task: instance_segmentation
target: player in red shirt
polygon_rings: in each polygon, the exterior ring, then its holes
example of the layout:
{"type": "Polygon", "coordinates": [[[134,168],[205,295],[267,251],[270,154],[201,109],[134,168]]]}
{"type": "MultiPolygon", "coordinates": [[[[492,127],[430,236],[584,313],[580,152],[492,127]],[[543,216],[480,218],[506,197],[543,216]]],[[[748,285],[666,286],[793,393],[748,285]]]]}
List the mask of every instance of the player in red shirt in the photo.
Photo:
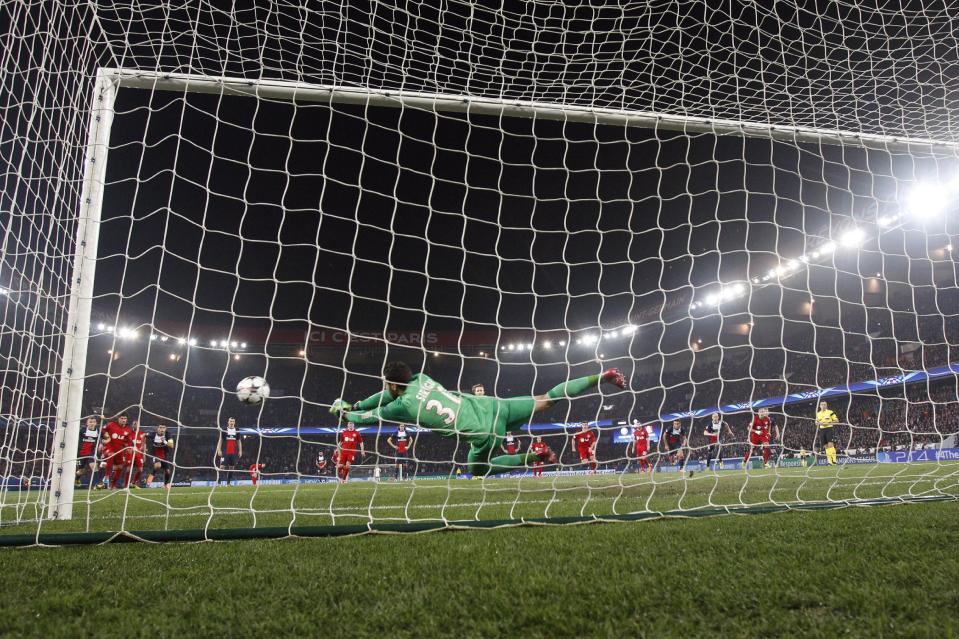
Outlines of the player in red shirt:
{"type": "Polygon", "coordinates": [[[780,437],[779,429],[777,425],[773,424],[768,414],[768,409],[762,407],[756,416],[754,416],[750,425],[749,438],[750,447],[744,458],[744,469],[748,469],[748,463],[754,447],[761,446],[763,455],[764,467],[769,469],[770,445],[770,429],[775,428],[775,438],[777,441],[780,437]]]}
{"type": "Polygon", "coordinates": [[[595,434],[589,427],[588,423],[583,422],[581,430],[574,435],[575,446],[580,458],[580,463],[589,463],[593,475],[597,472],[598,465],[595,454],[596,447],[598,440],[595,434]]]}
{"type": "Polygon", "coordinates": [[[80,433],[80,445],[78,453],[75,487],[81,487],[81,479],[86,473],[90,476],[88,488],[92,488],[94,484],[94,479],[97,469],[97,455],[100,444],[99,422],[96,417],[91,416],[86,419],[84,426],[80,433]]]}
{"type": "Polygon", "coordinates": [[[254,463],[249,466],[249,470],[251,479],[253,486],[256,486],[259,478],[262,471],[265,467],[265,464],[261,463],[254,463]]]}
{"type": "Polygon", "coordinates": [[[631,443],[633,453],[639,464],[639,468],[640,472],[651,472],[651,466],[648,460],[649,437],[650,433],[648,428],[640,424],[637,420],[633,420],[633,439],[631,443]]]}
{"type": "Polygon", "coordinates": [[[144,451],[146,440],[146,433],[140,429],[138,422],[134,422],[135,426],[135,430],[131,440],[131,462],[132,477],[129,484],[131,488],[139,489],[139,481],[142,474],[144,463],[144,451]]]}
{"type": "Polygon", "coordinates": [[[172,462],[174,443],[173,438],[168,438],[165,425],[160,423],[152,436],[148,438],[148,443],[150,444],[153,461],[152,470],[149,474],[146,481],[148,485],[152,483],[154,479],[155,473],[162,470],[164,478],[164,488],[169,489],[171,485],[173,465],[172,462]]]}
{"type": "Polygon", "coordinates": [[[125,413],[117,416],[117,421],[108,423],[103,432],[105,465],[104,470],[104,479],[109,478],[109,487],[114,488],[119,488],[121,479],[126,475],[126,468],[132,460],[128,448],[132,442],[133,431],[128,422],[128,417],[125,413]]]}
{"type": "Polygon", "coordinates": [[[530,452],[540,457],[540,459],[533,462],[533,476],[542,476],[544,464],[542,460],[547,458],[549,456],[550,450],[549,446],[543,441],[541,436],[536,436],[530,447],[530,452]]]}
{"type": "Polygon", "coordinates": [[[347,482],[350,468],[355,458],[355,454],[358,446],[362,457],[365,457],[365,449],[362,435],[355,429],[355,425],[349,421],[345,430],[341,431],[338,442],[337,471],[337,475],[343,483],[347,482]]]}

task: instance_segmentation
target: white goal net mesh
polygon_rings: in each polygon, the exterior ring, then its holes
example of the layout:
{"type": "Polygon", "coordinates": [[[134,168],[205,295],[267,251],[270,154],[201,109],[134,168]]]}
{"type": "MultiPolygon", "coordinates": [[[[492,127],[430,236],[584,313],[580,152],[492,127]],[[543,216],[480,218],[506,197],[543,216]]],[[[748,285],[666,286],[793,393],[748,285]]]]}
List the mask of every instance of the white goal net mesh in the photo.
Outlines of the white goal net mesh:
{"type": "Polygon", "coordinates": [[[957,496],[959,296],[953,252],[959,209],[955,22],[947,6],[928,2],[919,10],[834,4],[820,13],[781,3],[769,11],[750,3],[580,6],[507,2],[494,11],[464,2],[365,5],[276,1],[224,12],[203,3],[5,3],[0,9],[11,29],[0,50],[3,180],[0,211],[0,534],[364,525],[653,515],[957,496]],[[501,399],[549,395],[535,403],[520,401],[467,415],[425,400],[418,410],[452,415],[445,431],[414,419],[357,423],[355,437],[329,408],[337,398],[352,403],[383,390],[383,366],[399,360],[443,386],[457,406],[478,392],[501,399]],[[241,404],[233,390],[248,375],[266,378],[272,394],[258,405],[241,404]],[[624,373],[625,388],[593,378],[611,367],[624,373]]]}

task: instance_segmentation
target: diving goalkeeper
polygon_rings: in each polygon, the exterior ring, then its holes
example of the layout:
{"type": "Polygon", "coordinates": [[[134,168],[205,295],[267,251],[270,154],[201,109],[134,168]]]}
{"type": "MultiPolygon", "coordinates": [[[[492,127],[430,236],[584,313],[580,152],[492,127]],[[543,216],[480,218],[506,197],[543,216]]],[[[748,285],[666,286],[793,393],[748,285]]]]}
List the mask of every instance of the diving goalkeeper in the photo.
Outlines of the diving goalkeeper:
{"type": "Polygon", "coordinates": [[[386,421],[414,424],[448,437],[458,436],[470,444],[468,459],[469,471],[475,476],[504,472],[538,461],[556,464],[556,454],[548,448],[544,452],[491,456],[507,432],[516,432],[534,414],[548,409],[557,401],[580,395],[605,381],[623,390],[627,389],[624,377],[617,369],[610,369],[600,374],[570,380],[555,387],[543,395],[500,399],[489,396],[480,396],[451,392],[423,373],[413,374],[406,362],[389,362],[384,369],[385,390],[352,405],[340,399],[333,402],[330,412],[349,422],[360,424],[371,424],[386,421]]]}

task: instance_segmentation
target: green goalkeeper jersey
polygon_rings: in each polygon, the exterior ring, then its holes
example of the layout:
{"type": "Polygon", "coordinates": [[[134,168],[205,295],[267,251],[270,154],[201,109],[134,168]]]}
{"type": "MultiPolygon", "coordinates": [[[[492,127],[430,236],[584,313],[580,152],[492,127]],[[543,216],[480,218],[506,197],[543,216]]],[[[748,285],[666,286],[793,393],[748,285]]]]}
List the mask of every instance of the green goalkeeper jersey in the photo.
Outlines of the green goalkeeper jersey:
{"type": "Polygon", "coordinates": [[[395,398],[386,390],[357,403],[356,409],[346,413],[346,420],[358,424],[371,424],[386,421],[414,424],[434,431],[445,436],[459,435],[467,441],[479,443],[488,439],[493,432],[499,415],[504,409],[496,398],[451,392],[425,374],[420,373],[413,376],[402,395],[395,398]]]}

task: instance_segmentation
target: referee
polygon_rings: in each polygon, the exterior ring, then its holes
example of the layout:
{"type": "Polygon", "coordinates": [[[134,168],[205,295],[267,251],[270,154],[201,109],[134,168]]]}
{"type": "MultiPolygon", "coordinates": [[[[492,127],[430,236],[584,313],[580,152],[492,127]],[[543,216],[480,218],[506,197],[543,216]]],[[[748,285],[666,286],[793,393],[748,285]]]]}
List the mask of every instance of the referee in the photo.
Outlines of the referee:
{"type": "Polygon", "coordinates": [[[819,410],[816,414],[816,422],[820,444],[826,456],[828,465],[836,465],[837,461],[837,456],[835,445],[834,424],[838,423],[838,418],[834,412],[829,409],[826,401],[821,401],[819,405],[819,410]]]}

